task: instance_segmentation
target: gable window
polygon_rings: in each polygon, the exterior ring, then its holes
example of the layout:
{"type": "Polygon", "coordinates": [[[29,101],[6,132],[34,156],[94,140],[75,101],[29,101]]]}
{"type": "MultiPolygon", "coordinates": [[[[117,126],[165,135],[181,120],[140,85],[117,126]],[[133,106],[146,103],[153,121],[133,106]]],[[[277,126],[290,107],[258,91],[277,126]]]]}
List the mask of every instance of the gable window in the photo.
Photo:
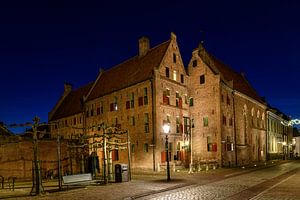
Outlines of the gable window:
{"type": "Polygon", "coordinates": [[[173,63],[176,63],[176,55],[177,54],[173,53],[173,63]]]}
{"type": "Polygon", "coordinates": [[[149,133],[149,114],[148,113],[144,113],[144,131],[145,133],[149,133]]]}
{"type": "Polygon", "coordinates": [[[205,75],[201,75],[200,78],[200,84],[204,84],[205,82],[205,75]]]}
{"type": "Polygon", "coordinates": [[[192,66],[195,67],[197,66],[197,60],[195,60],[192,62],[192,66]]]}
{"type": "Polygon", "coordinates": [[[170,91],[171,90],[167,89],[163,92],[163,103],[167,105],[170,105],[170,99],[169,101],[170,95],[170,91]]]}
{"type": "Polygon", "coordinates": [[[173,72],[173,80],[177,81],[175,80],[177,80],[177,73],[175,69],[173,72]]]}
{"type": "Polygon", "coordinates": [[[181,81],[182,85],[184,82],[184,76],[185,75],[181,74],[181,81]]]}
{"type": "Polygon", "coordinates": [[[208,117],[203,117],[203,126],[206,127],[208,126],[208,117]]]}
{"type": "Polygon", "coordinates": [[[169,78],[170,76],[169,72],[169,68],[167,66],[165,69],[166,77],[169,78]]]}

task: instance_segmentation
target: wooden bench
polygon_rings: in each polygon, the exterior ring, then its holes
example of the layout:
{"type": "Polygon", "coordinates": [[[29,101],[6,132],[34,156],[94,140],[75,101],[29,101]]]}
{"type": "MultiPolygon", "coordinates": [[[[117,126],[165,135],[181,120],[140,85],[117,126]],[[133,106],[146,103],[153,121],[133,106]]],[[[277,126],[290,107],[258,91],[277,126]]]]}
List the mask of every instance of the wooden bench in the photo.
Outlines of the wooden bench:
{"type": "Polygon", "coordinates": [[[81,174],[71,175],[63,176],[63,184],[68,186],[69,185],[80,185],[89,184],[93,182],[94,182],[96,181],[92,179],[92,177],[91,173],[84,173],[86,174],[81,174]]]}

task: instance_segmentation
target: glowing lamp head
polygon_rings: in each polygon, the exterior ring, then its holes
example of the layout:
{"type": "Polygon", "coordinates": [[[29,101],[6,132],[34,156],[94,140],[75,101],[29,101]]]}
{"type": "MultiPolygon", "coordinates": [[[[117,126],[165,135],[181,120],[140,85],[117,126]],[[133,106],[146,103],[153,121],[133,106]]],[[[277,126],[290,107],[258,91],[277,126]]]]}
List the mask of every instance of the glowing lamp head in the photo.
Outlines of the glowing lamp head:
{"type": "Polygon", "coordinates": [[[170,130],[170,125],[167,123],[166,122],[163,126],[163,130],[165,134],[168,134],[170,130]]]}

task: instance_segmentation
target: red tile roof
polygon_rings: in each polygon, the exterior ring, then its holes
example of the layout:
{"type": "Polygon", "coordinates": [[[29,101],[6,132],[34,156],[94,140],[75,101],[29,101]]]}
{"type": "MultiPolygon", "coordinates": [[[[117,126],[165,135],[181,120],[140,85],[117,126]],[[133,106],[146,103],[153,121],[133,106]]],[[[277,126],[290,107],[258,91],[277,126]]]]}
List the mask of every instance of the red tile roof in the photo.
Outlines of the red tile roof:
{"type": "Polygon", "coordinates": [[[200,47],[200,54],[199,54],[207,65],[213,65],[212,69],[213,68],[216,68],[226,81],[233,81],[233,89],[246,95],[261,103],[265,103],[263,99],[259,96],[255,90],[249,83],[243,75],[236,72],[213,56],[214,55],[209,54],[203,47],[200,47]]]}
{"type": "Polygon", "coordinates": [[[85,94],[86,96],[93,84],[93,82],[84,86],[72,91],[68,94],[60,105],[55,112],[49,121],[55,120],[70,116],[77,114],[82,112],[81,105],[81,97],[82,99],[85,94]]]}
{"type": "Polygon", "coordinates": [[[87,100],[91,100],[113,92],[127,87],[146,80],[152,77],[153,69],[158,68],[165,54],[170,43],[170,40],[169,40],[149,50],[146,55],[142,56],[136,56],[108,70],[103,72],[100,76],[91,92],[87,100]]]}

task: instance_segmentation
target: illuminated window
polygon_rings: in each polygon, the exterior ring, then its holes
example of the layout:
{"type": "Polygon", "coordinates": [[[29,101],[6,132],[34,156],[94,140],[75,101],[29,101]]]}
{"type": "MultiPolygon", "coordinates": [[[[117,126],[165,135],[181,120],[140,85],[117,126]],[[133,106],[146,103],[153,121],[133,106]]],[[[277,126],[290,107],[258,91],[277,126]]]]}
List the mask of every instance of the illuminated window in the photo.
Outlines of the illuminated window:
{"type": "Polygon", "coordinates": [[[173,80],[177,81],[175,80],[177,80],[177,73],[175,69],[173,72],[173,80]]]}

